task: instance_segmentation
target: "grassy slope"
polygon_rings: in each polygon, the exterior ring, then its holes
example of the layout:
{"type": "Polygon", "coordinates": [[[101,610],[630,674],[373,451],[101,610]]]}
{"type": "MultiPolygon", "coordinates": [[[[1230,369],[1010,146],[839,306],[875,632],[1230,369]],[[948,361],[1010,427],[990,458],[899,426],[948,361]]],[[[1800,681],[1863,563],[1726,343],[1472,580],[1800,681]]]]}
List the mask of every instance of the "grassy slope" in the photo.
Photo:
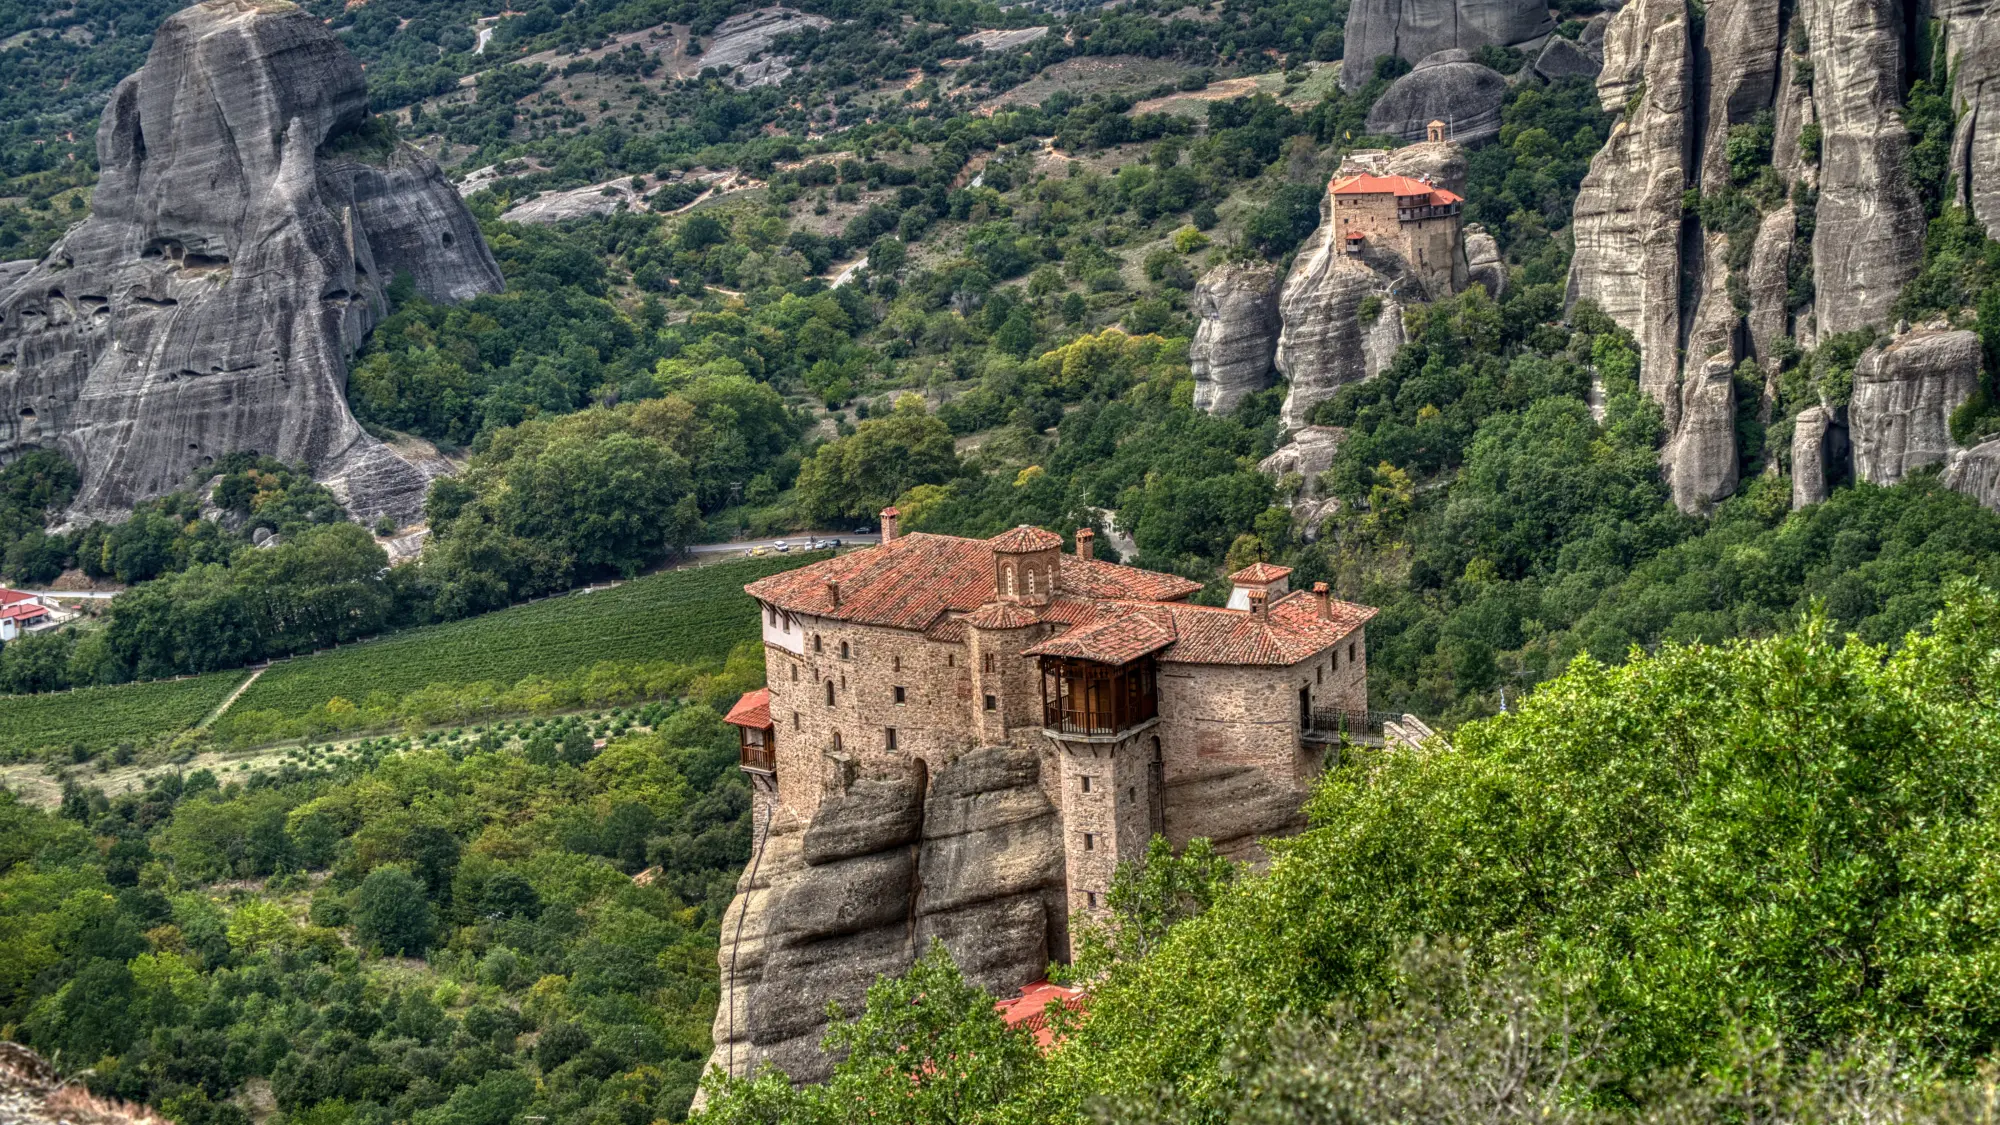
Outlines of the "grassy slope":
{"type": "Polygon", "coordinates": [[[83,689],[79,691],[26,696],[0,696],[0,753],[28,752],[49,747],[66,748],[78,743],[93,751],[115,746],[121,742],[139,743],[192,726],[224,699],[248,674],[234,670],[186,679],[83,689]]]}
{"type": "Polygon", "coordinates": [[[399,697],[432,683],[515,682],[536,673],[560,674],[608,660],[696,662],[723,658],[734,645],[758,635],[757,613],[740,587],[749,582],[826,556],[815,554],[729,563],[653,575],[585,595],[557,597],[445,625],[408,630],[361,644],[272,666],[237,702],[232,710],[277,710],[291,716],[314,708],[337,696],[360,704],[377,691],[399,697]]]}

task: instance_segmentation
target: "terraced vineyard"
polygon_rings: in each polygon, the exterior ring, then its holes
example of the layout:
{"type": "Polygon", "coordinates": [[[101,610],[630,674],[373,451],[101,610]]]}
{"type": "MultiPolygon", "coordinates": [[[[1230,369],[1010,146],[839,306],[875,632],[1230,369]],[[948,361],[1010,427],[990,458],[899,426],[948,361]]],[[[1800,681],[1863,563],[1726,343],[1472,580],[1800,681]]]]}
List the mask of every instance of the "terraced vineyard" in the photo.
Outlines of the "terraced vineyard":
{"type": "Polygon", "coordinates": [[[734,645],[759,633],[754,603],[740,590],[749,581],[826,557],[817,553],[780,558],[735,562],[644,577],[607,590],[557,597],[449,624],[409,630],[367,642],[274,665],[232,706],[232,712],[269,709],[295,716],[337,697],[361,704],[377,691],[398,697],[431,684],[488,681],[510,684],[534,673],[561,674],[609,660],[693,662],[722,659],[734,645]]]}
{"type": "Polygon", "coordinates": [[[0,696],[0,752],[9,757],[52,748],[64,751],[78,745],[89,751],[107,750],[125,742],[140,744],[192,727],[246,679],[247,671],[233,670],[193,678],[91,688],[39,695],[0,696]]]}

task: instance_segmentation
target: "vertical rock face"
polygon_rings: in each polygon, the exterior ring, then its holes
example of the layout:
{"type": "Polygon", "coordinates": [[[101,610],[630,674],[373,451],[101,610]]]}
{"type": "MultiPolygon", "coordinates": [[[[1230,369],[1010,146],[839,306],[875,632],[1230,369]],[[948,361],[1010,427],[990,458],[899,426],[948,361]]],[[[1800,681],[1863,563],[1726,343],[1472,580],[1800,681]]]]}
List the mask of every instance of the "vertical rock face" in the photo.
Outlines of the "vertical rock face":
{"type": "Polygon", "coordinates": [[[1777,342],[1786,335],[1789,322],[1788,296],[1790,258],[1796,223],[1793,207],[1788,204],[1765,216],[1756,235],[1748,268],[1747,284],[1751,307],[1746,321],[1752,352],[1759,361],[1768,365],[1773,364],[1777,342]]]}
{"type": "Polygon", "coordinates": [[[1814,405],[1796,414],[1791,451],[1793,495],[1792,504],[1794,509],[1825,501],[1828,497],[1833,467],[1846,454],[1844,432],[1835,426],[1834,412],[1823,406],[1814,405]]]}
{"type": "Polygon", "coordinates": [[[1282,324],[1274,364],[1291,381],[1280,423],[1288,431],[1308,424],[1313,406],[1331,397],[1341,386],[1371,377],[1387,366],[1403,342],[1400,292],[1422,292],[1399,258],[1392,254],[1349,255],[1334,243],[1328,198],[1323,198],[1321,224],[1300,250],[1281,292],[1279,305],[1282,324]],[[1380,303],[1372,322],[1363,324],[1360,313],[1363,300],[1373,295],[1380,303]]]}
{"type": "Polygon", "coordinates": [[[1247,396],[1268,387],[1280,327],[1278,311],[1279,274],[1275,267],[1261,263],[1230,263],[1217,267],[1204,277],[1195,290],[1192,307],[1200,322],[1188,355],[1195,380],[1194,407],[1215,414],[1228,414],[1247,396]]]}
{"type": "Polygon", "coordinates": [[[1732,365],[1726,354],[1711,358],[1697,373],[1685,380],[1681,388],[1680,423],[1666,453],[1669,481],[1676,506],[1686,513],[1706,513],[1716,503],[1733,494],[1739,480],[1734,423],[1736,403],[1732,365]]]}
{"type": "Polygon", "coordinates": [[[942,941],[969,979],[1002,996],[1038,979],[1061,947],[1066,919],[1059,817],[1040,784],[1040,760],[1032,750],[1000,745],[971,752],[949,763],[927,784],[919,763],[903,761],[861,763],[833,785],[808,824],[773,825],[752,871],[747,869],[721,927],[722,1001],[715,1021],[713,1065],[741,1075],[768,1061],[801,1083],[826,1078],[834,1060],[820,1050],[829,1000],[858,1014],[877,975],[904,973],[933,938],[942,941]]]}
{"type": "Polygon", "coordinates": [[[1691,63],[1685,0],[1634,0],[1617,13],[1605,30],[1605,66],[1598,80],[1598,92],[1606,111],[1623,113],[1582,183],[1574,210],[1575,250],[1569,282],[1569,301],[1590,300],[1635,337],[1641,348],[1641,388],[1668,408],[1670,427],[1680,402],[1677,396],[1683,191],[1686,187],[1691,63]]]}
{"type": "Polygon", "coordinates": [[[1920,331],[1906,335],[1885,348],[1870,348],[1856,365],[1849,420],[1855,475],[1874,484],[1893,485],[1917,468],[1949,460],[1957,451],[1949,430],[1950,414],[1974,393],[1982,366],[1977,334],[1967,331],[1920,331]]]}
{"type": "Polygon", "coordinates": [[[1813,96],[1822,134],[1817,226],[1813,244],[1817,326],[1820,336],[1890,323],[1889,308],[1899,291],[1919,270],[1925,224],[1922,208],[1907,176],[1908,135],[1900,117],[1902,50],[1898,6],[1882,0],[1808,0],[1803,10],[1813,67],[1813,96]]]}
{"type": "Polygon", "coordinates": [[[1368,133],[1414,143],[1427,136],[1428,123],[1437,119],[1447,123],[1450,141],[1460,144],[1476,144],[1499,135],[1502,104],[1508,89],[1506,79],[1495,70],[1473,61],[1467,51],[1455,49],[1437,52],[1422,59],[1411,72],[1395,80],[1371,106],[1367,119],[1368,133]]]}
{"type": "Polygon", "coordinates": [[[396,271],[409,271],[428,295],[453,300],[499,289],[502,279],[469,214],[429,160],[410,149],[383,154],[379,166],[354,155],[380,146],[367,136],[366,93],[358,66],[323,24],[284,0],[207,0],[166,20],[144,67],[114,91],[97,135],[101,176],[91,217],[0,293],[0,456],[53,444],[80,465],[83,479],[73,515],[111,515],[182,484],[190,472],[228,452],[248,449],[305,465],[346,496],[357,518],[415,515],[433,470],[411,465],[361,430],[344,403],[346,357],[387,310],[383,289],[396,271]]]}
{"type": "Polygon", "coordinates": [[[1946,487],[1970,496],[1989,509],[2000,511],[2000,439],[1993,439],[1958,454],[1943,473],[1942,482],[1946,487]]]}
{"type": "Polygon", "coordinates": [[[1483,227],[1473,224],[1466,227],[1464,239],[1468,283],[1483,286],[1490,296],[1497,299],[1505,294],[1508,275],[1504,261],[1499,253],[1496,240],[1483,227]]]}
{"type": "Polygon", "coordinates": [[[1356,90],[1372,76],[1375,59],[1385,55],[1397,56],[1414,63],[1436,52],[1454,48],[1470,50],[1489,45],[1517,45],[1538,41],[1555,31],[1548,7],[1539,0],[1354,0],[1345,27],[1345,49],[1341,80],[1346,89],[1356,90]]]}
{"type": "Polygon", "coordinates": [[[1729,169],[1724,150],[1730,127],[1752,121],[1761,112],[1771,108],[1780,61],[1780,5],[1766,0],[1717,0],[1708,7],[1702,40],[1708,56],[1707,127],[1702,143],[1701,188],[1709,193],[1729,184],[1729,169]]]}
{"type": "Polygon", "coordinates": [[[2000,221],[2000,31],[1985,0],[1939,0],[1931,5],[1932,15],[1943,21],[1945,45],[1953,66],[1954,103],[1963,109],[1954,136],[1951,173],[1956,177],[1960,200],[1992,231],[2000,221]]]}

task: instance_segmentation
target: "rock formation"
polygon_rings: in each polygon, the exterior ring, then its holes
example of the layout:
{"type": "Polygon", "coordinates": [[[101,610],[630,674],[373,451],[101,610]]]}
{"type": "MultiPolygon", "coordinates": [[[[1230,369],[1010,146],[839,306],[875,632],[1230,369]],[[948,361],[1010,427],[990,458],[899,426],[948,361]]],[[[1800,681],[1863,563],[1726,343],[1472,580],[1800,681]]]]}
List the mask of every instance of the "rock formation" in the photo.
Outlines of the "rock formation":
{"type": "Polygon", "coordinates": [[[1827,500],[1836,466],[1844,463],[1848,452],[1845,427],[1839,424],[1835,412],[1821,405],[1814,405],[1801,410],[1795,417],[1791,450],[1793,494],[1792,505],[1795,509],[1827,500]]]}
{"type": "Polygon", "coordinates": [[[1730,127],[1750,122],[1771,107],[1780,63],[1780,6],[1767,0],[1715,0],[1708,8],[1701,39],[1707,55],[1707,126],[1701,142],[1701,188],[1709,193],[1729,184],[1729,168],[1724,151],[1730,127]]]}
{"type": "Polygon", "coordinates": [[[1548,6],[1538,0],[1354,0],[1346,22],[1342,85],[1350,91],[1360,88],[1374,73],[1374,61],[1383,55],[1398,56],[1414,63],[1439,51],[1451,49],[1473,50],[1486,45],[1516,46],[1536,45],[1555,30],[1548,6]]]}
{"type": "Polygon", "coordinates": [[[362,519],[416,514],[430,476],[363,432],[344,403],[346,358],[387,310],[384,288],[397,272],[410,272],[421,290],[438,299],[460,299],[500,288],[500,274],[461,200],[428,158],[372,134],[361,70],[324,25],[283,0],[206,0],[169,18],[157,33],[146,65],[113,92],[98,133],[100,176],[91,218],[65,235],[38,264],[0,291],[0,457],[38,446],[60,447],[83,471],[74,516],[115,515],[137,501],[181,486],[191,471],[230,451],[252,450],[309,466],[362,519]]]}
{"type": "Polygon", "coordinates": [[[1195,378],[1194,407],[1214,414],[1228,414],[1247,396],[1268,387],[1280,328],[1278,312],[1279,272],[1265,263],[1227,263],[1207,273],[1195,290],[1192,307],[1200,322],[1189,352],[1190,365],[1195,378]]]}
{"type": "Polygon", "coordinates": [[[1641,348],[1640,388],[1667,407],[1671,427],[1680,402],[1675,391],[1679,375],[1682,196],[1688,180],[1686,161],[1691,56],[1685,0],[1634,0],[1619,11],[1606,28],[1604,68],[1598,79],[1598,93],[1605,110],[1622,114],[1581,185],[1573,215],[1575,246],[1569,283],[1569,301],[1590,300],[1634,336],[1641,348]]]}
{"type": "Polygon", "coordinates": [[[1945,48],[1951,60],[1955,105],[1963,108],[1954,133],[1951,166],[1959,198],[1992,232],[2000,222],[2000,31],[1985,0],[1936,0],[1930,6],[1930,14],[1943,22],[1945,48]]]}
{"type": "Polygon", "coordinates": [[[1958,453],[1942,474],[1942,482],[1946,487],[1972,497],[1987,508],[2000,511],[2000,437],[1958,453]]]}
{"type": "Polygon", "coordinates": [[[1450,140],[1458,144],[1473,144],[1493,138],[1499,134],[1501,106],[1508,89],[1506,79],[1496,71],[1471,60],[1469,53],[1461,49],[1442,50],[1424,58],[1411,72],[1395,80],[1370,108],[1367,119],[1368,133],[1409,142],[1423,140],[1431,120],[1446,121],[1450,140]]]}
{"type": "Polygon", "coordinates": [[[1497,299],[1505,295],[1508,274],[1505,263],[1501,257],[1494,237],[1476,223],[1465,227],[1464,240],[1468,284],[1478,284],[1485,288],[1489,295],[1497,299]]]}
{"type": "Polygon", "coordinates": [[[1291,383],[1281,414],[1282,427],[1292,431],[1310,422],[1312,408],[1333,395],[1341,386],[1375,376],[1387,365],[1403,342],[1401,298],[1423,299],[1421,287],[1404,271],[1399,258],[1376,252],[1351,256],[1335,246],[1324,200],[1320,227],[1301,248],[1280,295],[1281,332],[1273,362],[1291,383]],[[1363,300],[1376,297],[1374,318],[1364,324],[1361,315],[1363,300]]]}
{"type": "Polygon", "coordinates": [[[1717,502],[1733,494],[1739,480],[1734,422],[1736,405],[1732,364],[1725,353],[1714,357],[1701,368],[1698,376],[1687,379],[1681,389],[1680,422],[1663,459],[1676,506],[1686,512],[1706,512],[1717,502]]]}
{"type": "Polygon", "coordinates": [[[0,1125],[169,1125],[149,1107],[93,1096],[81,1082],[65,1082],[52,1065],[33,1050],[14,1042],[0,1040],[0,1125]]]}
{"type": "Polygon", "coordinates": [[[1542,77],[1552,81],[1568,77],[1596,77],[1602,68],[1602,59],[1585,47],[1565,38],[1551,37],[1533,64],[1534,71],[1542,77]]]}
{"type": "Polygon", "coordinates": [[[934,937],[944,943],[968,978],[1000,996],[1042,977],[1050,960],[1066,950],[1061,829],[1056,811],[1043,790],[1040,759],[1034,751],[1004,745],[967,752],[926,782],[919,762],[842,761],[810,825],[791,820],[771,825],[723,920],[720,953],[723,989],[714,1029],[713,1065],[741,1075],[768,1061],[799,1082],[825,1078],[834,1060],[820,1050],[829,1000],[857,1014],[876,975],[903,973],[934,937]]]}
{"type": "Polygon", "coordinates": [[[1810,47],[1813,97],[1822,133],[1816,232],[1813,241],[1817,329],[1820,336],[1870,327],[1890,327],[1889,305],[1919,269],[1926,221],[1907,174],[1908,134],[1900,116],[1903,49],[1899,8],[1873,0],[1811,0],[1802,11],[1810,47]]]}
{"type": "Polygon", "coordinates": [[[1296,493],[1289,500],[1295,523],[1304,529],[1308,539],[1314,538],[1320,523],[1337,508],[1339,502],[1326,494],[1318,478],[1331,467],[1347,433],[1342,427],[1308,425],[1296,431],[1288,442],[1258,464],[1259,470],[1280,480],[1295,475],[1300,478],[1296,493]]]}
{"type": "Polygon", "coordinates": [[[1901,337],[1884,348],[1870,348],[1857,363],[1848,412],[1855,476],[1874,484],[1893,485],[1918,468],[1947,461],[1958,451],[1950,435],[1949,420],[1952,412],[1975,392],[1981,370],[1981,353],[1978,335],[1969,331],[1920,330],[1901,337]]]}

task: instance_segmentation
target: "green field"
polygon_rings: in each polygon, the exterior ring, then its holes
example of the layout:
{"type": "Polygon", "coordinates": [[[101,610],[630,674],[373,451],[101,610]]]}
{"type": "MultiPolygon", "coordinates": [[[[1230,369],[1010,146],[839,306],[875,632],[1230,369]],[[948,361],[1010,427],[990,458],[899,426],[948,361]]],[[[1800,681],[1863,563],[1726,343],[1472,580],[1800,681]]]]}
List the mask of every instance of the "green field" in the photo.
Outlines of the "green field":
{"type": "Polygon", "coordinates": [[[297,716],[337,697],[360,703],[378,691],[398,697],[433,683],[515,682],[529,675],[566,673],[604,661],[720,661],[736,644],[759,635],[754,603],[740,589],[750,581],[827,556],[812,554],[722,564],[643,577],[606,590],[557,597],[448,624],[408,630],[356,645],[272,665],[233,706],[231,712],[269,710],[297,716]]]}
{"type": "Polygon", "coordinates": [[[0,751],[9,756],[48,748],[67,749],[78,744],[93,752],[126,742],[141,744],[194,725],[216,706],[249,675],[243,670],[233,670],[186,679],[90,688],[42,695],[0,696],[0,751]]]}

